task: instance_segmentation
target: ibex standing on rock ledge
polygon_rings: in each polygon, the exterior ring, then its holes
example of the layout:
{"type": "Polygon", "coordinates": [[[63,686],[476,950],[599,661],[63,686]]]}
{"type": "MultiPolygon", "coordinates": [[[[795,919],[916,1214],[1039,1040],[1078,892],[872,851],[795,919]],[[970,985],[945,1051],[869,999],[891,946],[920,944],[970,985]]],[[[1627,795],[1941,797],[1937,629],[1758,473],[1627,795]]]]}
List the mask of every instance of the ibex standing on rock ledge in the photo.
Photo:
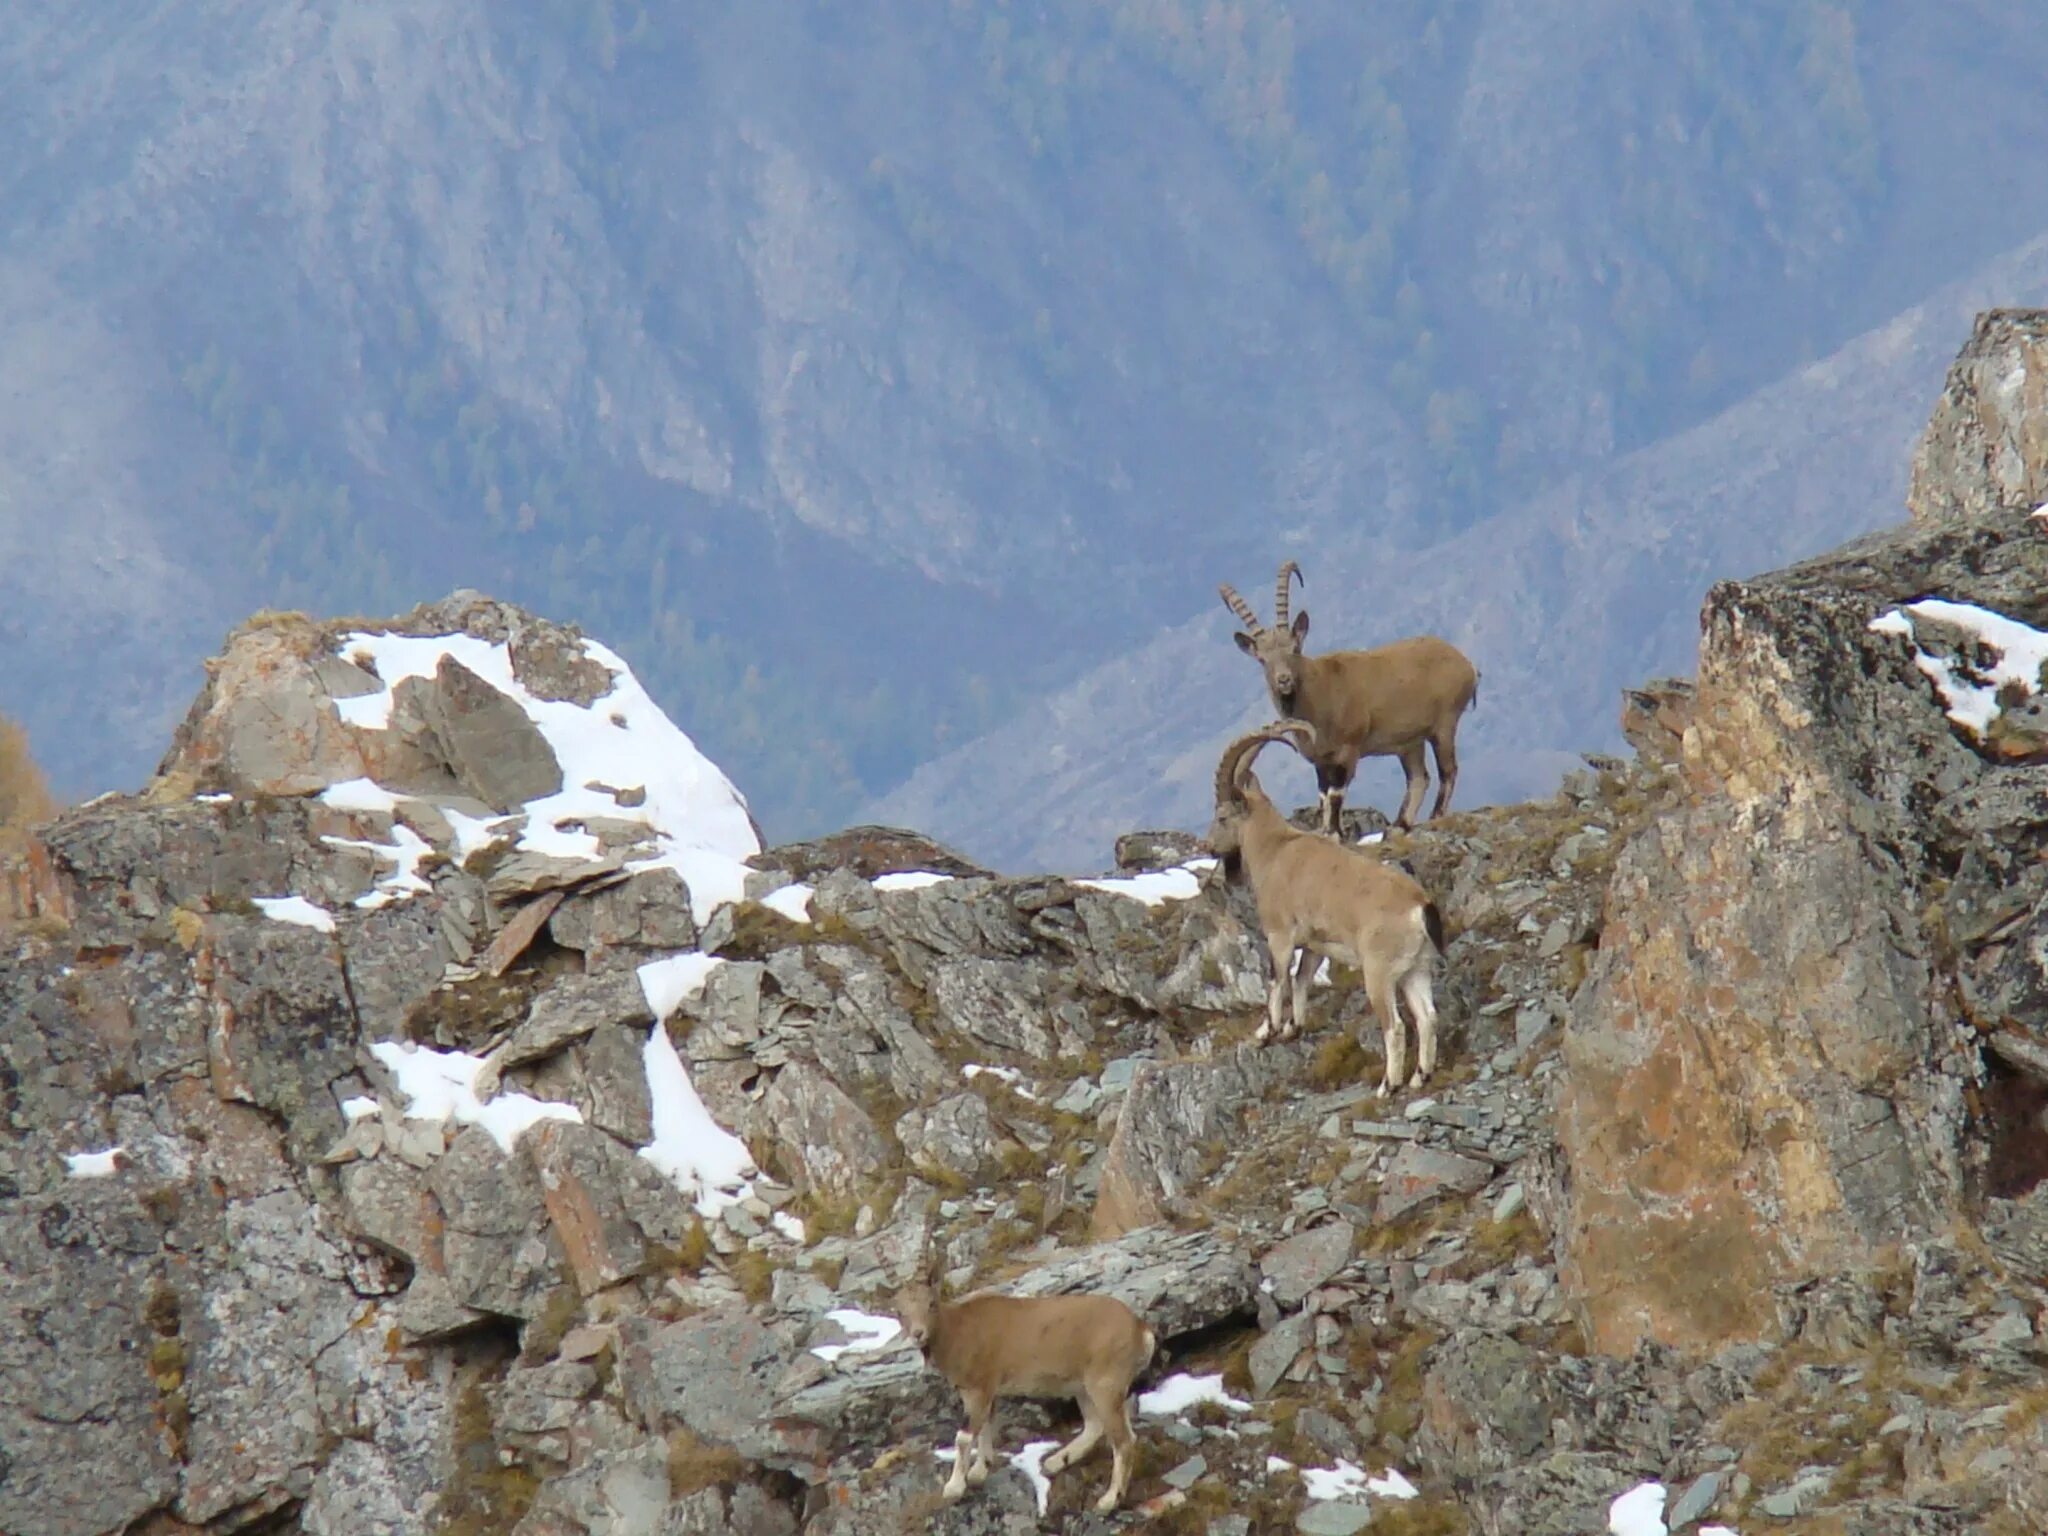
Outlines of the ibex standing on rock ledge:
{"type": "Polygon", "coordinates": [[[943,1495],[953,1501],[987,1478],[995,1437],[995,1402],[1002,1397],[1073,1398],[1085,1419],[1080,1435],[1045,1459],[1042,1469],[1047,1478],[1080,1461],[1107,1435],[1114,1455],[1111,1483],[1095,1506],[1100,1511],[1114,1510],[1128,1488],[1135,1442],[1126,1401],[1132,1384],[1153,1358],[1156,1336],[1125,1304],[1109,1296],[1012,1297],[981,1292],[947,1304],[939,1299],[937,1273],[928,1263],[924,1275],[897,1294],[895,1305],[910,1339],[962,1395],[969,1423],[956,1437],[954,1466],[943,1495]]]}
{"type": "Polygon", "coordinates": [[[1418,1062],[1408,1087],[1420,1087],[1434,1069],[1437,1043],[1430,952],[1444,950],[1443,919],[1417,880],[1365,851],[1289,825],[1264,793],[1250,767],[1257,751],[1270,741],[1285,739],[1308,756],[1316,733],[1301,721],[1282,721],[1240,738],[1225,749],[1216,772],[1216,812],[1208,840],[1227,871],[1240,870],[1249,881],[1274,970],[1265,1020],[1255,1038],[1293,1038],[1301,1026],[1309,979],[1320,956],[1356,965],[1383,1030],[1385,1061],[1381,1097],[1399,1087],[1405,1069],[1405,1037],[1396,995],[1408,1002],[1418,1037],[1418,1062]],[[1282,1026],[1283,987],[1287,992],[1287,1022],[1282,1026]]]}
{"type": "Polygon", "coordinates": [[[1266,629],[1232,586],[1218,588],[1224,602],[1247,629],[1233,636],[1239,648],[1260,661],[1277,714],[1313,725],[1317,745],[1303,752],[1316,769],[1324,830],[1335,834],[1341,825],[1341,803],[1360,756],[1398,756],[1407,781],[1396,826],[1412,827],[1428,785],[1425,744],[1434,754],[1440,788],[1430,816],[1444,814],[1457,779],[1456,734],[1461,715],[1476,697],[1479,675],[1462,651],[1432,635],[1408,638],[1376,648],[1305,656],[1301,648],[1310,624],[1306,610],[1289,619],[1290,579],[1302,579],[1299,567],[1291,559],[1280,566],[1276,586],[1274,628],[1266,629]]]}

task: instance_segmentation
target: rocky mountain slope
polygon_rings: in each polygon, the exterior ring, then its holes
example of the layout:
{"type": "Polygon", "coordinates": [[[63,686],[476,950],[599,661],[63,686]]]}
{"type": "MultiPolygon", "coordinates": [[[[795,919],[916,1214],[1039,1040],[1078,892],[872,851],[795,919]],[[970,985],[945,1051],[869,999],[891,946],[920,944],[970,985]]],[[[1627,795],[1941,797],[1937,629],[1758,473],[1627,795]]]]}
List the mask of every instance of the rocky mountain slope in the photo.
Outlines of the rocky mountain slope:
{"type": "MultiPolygon", "coordinates": [[[[1498,0],[1365,7],[1314,0],[943,7],[884,0],[856,27],[833,6],[668,8],[632,0],[373,0],[351,6],[106,3],[95,10],[24,0],[0,14],[0,398],[0,713],[22,717],[67,794],[137,781],[228,626],[259,607],[388,614],[466,584],[594,626],[752,792],[778,836],[836,825],[921,763],[1010,719],[1018,705],[1205,609],[1218,574],[1309,549],[1353,572],[1382,564],[1698,424],[2031,237],[2048,111],[2037,88],[2048,38],[2020,0],[1976,0],[1937,21],[1904,0],[1789,0],[1767,14],[1498,0]]],[[[1726,570],[1777,564],[1793,506],[1764,499],[1734,515],[1726,570]]],[[[1526,595],[1538,609],[1576,597],[1551,582],[1526,595]]],[[[1643,634],[1612,640],[1620,673],[1643,634]]]]}
{"type": "Polygon", "coordinates": [[[765,850],[743,800],[602,645],[469,593],[377,625],[264,615],[233,634],[147,789],[82,805],[37,831],[0,883],[0,1529],[35,1536],[194,1532],[516,1532],[524,1536],[1167,1530],[1206,1533],[1695,1531],[2029,1532],[2048,1512],[2048,1012],[2040,1007],[2043,825],[2048,313],[1988,316],[1952,370],[1914,471],[1914,523],[1710,597],[1697,684],[1654,683],[1624,700],[1630,758],[1592,757],[1551,800],[1455,814],[1378,845],[1416,870],[1446,914],[1445,1062],[1427,1090],[1379,1101],[1365,1003],[1338,967],[1302,1041],[1252,1045],[1264,967],[1243,900],[1182,834],[1125,837],[1114,875],[1001,877],[915,833],[872,826],[765,850]],[[898,1334],[890,1292],[935,1248],[953,1285],[1119,1294],[1149,1318],[1167,1354],[1143,1383],[1133,1510],[1095,1514],[1101,1461],[1046,1481],[1039,1466],[1070,1412],[1006,1407],[1005,1468],[956,1506],[937,1496],[959,1405],[898,1334]]]}

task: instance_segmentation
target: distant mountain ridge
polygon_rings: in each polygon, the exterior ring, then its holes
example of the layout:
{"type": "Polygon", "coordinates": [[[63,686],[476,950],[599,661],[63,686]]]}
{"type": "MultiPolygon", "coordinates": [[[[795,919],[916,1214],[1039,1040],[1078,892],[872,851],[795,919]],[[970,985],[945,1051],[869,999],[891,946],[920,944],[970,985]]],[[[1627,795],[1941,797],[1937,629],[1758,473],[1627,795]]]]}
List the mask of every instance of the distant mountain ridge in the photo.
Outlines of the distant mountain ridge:
{"type": "MultiPolygon", "coordinates": [[[[1790,563],[1902,518],[1908,458],[1953,351],[1979,308],[2048,301],[2048,236],[2043,236],[1695,430],[1573,481],[1420,554],[1361,561],[1345,550],[1306,559],[1309,584],[1295,605],[1312,614],[1311,650],[1375,643],[1413,632],[1440,632],[1467,650],[1483,672],[1479,701],[1461,729],[1459,806],[1544,794],[1583,751],[1617,748],[1619,690],[1657,672],[1689,671],[1698,646],[1698,606],[1712,580],[1790,563]]],[[[1208,820],[1215,755],[1227,737],[1271,716],[1257,672],[1227,641],[1230,618],[1212,601],[1184,622],[1031,707],[1014,723],[927,766],[868,810],[874,818],[919,826],[1004,869],[1076,868],[1105,861],[1115,833],[1137,824],[1198,828],[1208,820]]],[[[1390,758],[1362,765],[1352,803],[1397,804],[1398,768],[1390,758]]],[[[1313,787],[1303,769],[1274,765],[1275,783],[1306,799],[1313,787]]]]}
{"type": "Polygon", "coordinates": [[[753,795],[778,836],[835,825],[913,771],[1189,614],[1216,576],[1312,550],[1332,571],[1453,539],[1490,513],[1686,430],[2035,233],[2029,194],[2048,165],[2048,32],[2019,0],[1978,0],[1934,14],[1896,0],[1793,0],[1764,12],[1496,0],[1354,6],[1323,0],[1060,0],[1038,7],[660,7],[632,0],[364,0],[339,12],[307,4],[72,7],[29,0],[0,16],[0,489],[0,711],[19,716],[67,793],[136,783],[219,636],[256,607],[387,613],[477,586],[602,632],[753,795]]]}

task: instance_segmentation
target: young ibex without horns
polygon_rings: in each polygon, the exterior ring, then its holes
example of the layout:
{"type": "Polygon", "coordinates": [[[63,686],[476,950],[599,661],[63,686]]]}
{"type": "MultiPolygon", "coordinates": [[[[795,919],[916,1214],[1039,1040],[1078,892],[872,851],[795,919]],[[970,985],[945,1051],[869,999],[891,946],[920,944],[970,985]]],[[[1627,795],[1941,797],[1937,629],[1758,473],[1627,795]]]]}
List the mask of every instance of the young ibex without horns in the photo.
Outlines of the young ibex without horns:
{"type": "Polygon", "coordinates": [[[1377,648],[1304,655],[1301,648],[1310,624],[1306,610],[1289,618],[1290,579],[1302,580],[1299,568],[1291,559],[1280,566],[1276,584],[1274,627],[1267,630],[1233,587],[1219,587],[1224,602],[1247,629],[1234,635],[1237,646],[1260,662],[1278,715],[1305,721],[1316,729],[1316,746],[1305,753],[1316,770],[1325,832],[1339,830],[1343,797],[1361,756],[1398,756],[1407,782],[1396,826],[1411,827],[1428,786],[1425,745],[1434,753],[1439,786],[1431,817],[1446,811],[1457,779],[1456,734],[1461,715],[1476,697],[1478,674],[1462,651],[1432,635],[1407,638],[1377,648]]]}
{"type": "Polygon", "coordinates": [[[1107,1434],[1113,1453],[1112,1481],[1095,1506],[1105,1512],[1115,1508],[1128,1488],[1135,1440],[1126,1402],[1132,1383],[1153,1359],[1156,1336],[1124,1303],[1107,1296],[1012,1297],[981,1292],[950,1303],[939,1300],[937,1275],[930,1270],[897,1294],[896,1308],[909,1336],[932,1365],[958,1389],[968,1414],[968,1426],[956,1435],[954,1466],[943,1495],[953,1501],[987,1478],[995,1437],[995,1403],[1000,1397],[1073,1398],[1083,1414],[1084,1428],[1073,1440],[1045,1459],[1042,1470],[1049,1477],[1083,1459],[1107,1434]]]}
{"type": "Polygon", "coordinates": [[[1316,733],[1302,721],[1282,721],[1240,738],[1227,746],[1217,769],[1215,814],[1208,840],[1228,872],[1241,871],[1249,881],[1274,970],[1265,1019],[1255,1038],[1293,1038],[1302,1024],[1308,982],[1320,956],[1355,965],[1381,1024],[1385,1051],[1382,1098],[1399,1086],[1405,1067],[1405,1038],[1396,999],[1405,999],[1416,1023],[1418,1061],[1408,1087],[1420,1087],[1435,1068],[1436,1024],[1431,975],[1432,952],[1445,948],[1441,914],[1415,878],[1360,849],[1294,827],[1281,816],[1252,773],[1252,761],[1265,743],[1285,739],[1309,756],[1316,733]],[[1287,1023],[1282,1027],[1283,987],[1287,990],[1287,1023]]]}

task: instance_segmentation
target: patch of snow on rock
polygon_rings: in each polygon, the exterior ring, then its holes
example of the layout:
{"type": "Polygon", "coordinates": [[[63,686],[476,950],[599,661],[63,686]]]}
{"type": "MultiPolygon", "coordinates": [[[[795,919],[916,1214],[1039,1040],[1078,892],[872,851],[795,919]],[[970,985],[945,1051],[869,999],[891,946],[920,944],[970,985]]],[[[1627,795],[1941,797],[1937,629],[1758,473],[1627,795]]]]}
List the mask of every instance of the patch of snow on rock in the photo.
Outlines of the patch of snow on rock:
{"type": "Polygon", "coordinates": [[[1008,1457],[1011,1464],[1022,1470],[1034,1489],[1039,1515],[1047,1514],[1051,1487],[1050,1481],[1043,1469],[1043,1463],[1048,1455],[1058,1448],[1059,1442],[1055,1440],[1033,1441],[1008,1457]]]}
{"type": "Polygon", "coordinates": [[[1981,740],[2003,709],[1999,693],[2014,688],[2023,699],[2039,692],[2041,668],[2048,659],[2048,634],[1980,606],[1927,598],[1889,611],[1870,621],[1867,628],[1875,633],[1899,636],[1915,643],[1914,665],[1933,682],[1944,703],[1947,718],[1981,740]],[[1953,657],[1932,655],[1917,644],[1914,619],[1945,623],[1959,629],[1999,656],[1989,671],[1961,666],[1953,657]]]}
{"type": "Polygon", "coordinates": [[[393,842],[388,845],[361,840],[324,836],[322,841],[332,846],[363,849],[378,859],[393,862],[394,872],[377,882],[372,890],[356,898],[353,904],[360,909],[374,910],[401,899],[431,891],[431,886],[418,872],[420,864],[434,849],[411,828],[396,823],[392,829],[393,842]]]}
{"type": "Polygon", "coordinates": [[[535,1099],[523,1093],[501,1093],[484,1102],[478,1099],[473,1086],[485,1060],[463,1052],[443,1052],[403,1042],[377,1042],[370,1047],[372,1054],[390,1070],[408,1101],[405,1118],[445,1121],[451,1118],[462,1124],[481,1124],[506,1153],[510,1153],[520,1133],[543,1120],[583,1121],[575,1105],[535,1099]]]}
{"type": "Polygon", "coordinates": [[[716,1123],[697,1094],[665,1028],[658,1022],[649,1034],[642,1056],[651,1098],[653,1140],[638,1152],[692,1199],[699,1215],[708,1218],[745,1198],[757,1169],[744,1143],[716,1123]]]}
{"type": "Polygon", "coordinates": [[[872,879],[871,884],[875,890],[882,892],[916,890],[952,880],[952,875],[928,871],[886,873],[872,879]]]}
{"type": "Polygon", "coordinates": [[[982,1075],[992,1076],[1005,1084],[1021,1097],[1034,1102],[1038,1101],[1039,1095],[1025,1085],[1022,1073],[1017,1069],[996,1065],[967,1064],[961,1067],[962,1076],[970,1080],[982,1075]]]}
{"type": "Polygon", "coordinates": [[[1662,1483],[1646,1482],[1617,1497],[1609,1507],[1608,1530],[1612,1536],[1667,1536],[1667,1528],[1663,1516],[1667,1492],[1662,1483]]]}
{"type": "Polygon", "coordinates": [[[405,798],[385,789],[366,776],[333,784],[318,796],[321,803],[337,810],[378,813],[394,812],[405,798]]]}
{"type": "Polygon", "coordinates": [[[637,972],[643,994],[657,1021],[665,1021],[683,1002],[700,995],[711,974],[726,962],[721,958],[692,951],[642,965],[637,972]]]}
{"type": "Polygon", "coordinates": [[[1076,880],[1070,883],[1086,888],[1130,897],[1149,907],[1156,907],[1169,900],[1187,900],[1199,895],[1201,874],[1216,866],[1214,858],[1200,858],[1170,869],[1129,876],[1076,880]]]}
{"type": "Polygon", "coordinates": [[[341,658],[373,671],[385,687],[376,693],[334,701],[343,721],[364,729],[388,729],[395,687],[409,677],[432,677],[447,655],[518,704],[546,740],[562,773],[563,790],[526,803],[519,849],[571,859],[596,859],[602,852],[596,836],[577,827],[593,817],[636,822],[649,828],[660,851],[629,866],[633,871],[672,867],[688,886],[695,920],[702,925],[719,906],[742,899],[748,867],[743,860],[760,849],[744,798],[726,777],[657,706],[619,656],[595,641],[583,640],[584,654],[612,672],[613,688],[588,706],[535,697],[516,678],[507,647],[464,634],[424,637],[356,632],[344,638],[341,658]],[[639,804],[625,807],[605,784],[635,785],[645,795],[639,804]]]}
{"type": "Polygon", "coordinates": [[[69,1176],[74,1178],[91,1179],[111,1177],[119,1170],[118,1158],[125,1152],[123,1147],[116,1145],[100,1151],[69,1154],[65,1159],[69,1176]]]}
{"type": "Polygon", "coordinates": [[[1214,1403],[1236,1413],[1249,1411],[1252,1403],[1229,1396],[1223,1385],[1223,1374],[1219,1373],[1195,1377],[1181,1372],[1168,1377],[1152,1390],[1140,1395],[1137,1400],[1138,1413],[1147,1416],[1176,1416],[1202,1403],[1214,1403]]]}
{"type": "Polygon", "coordinates": [[[296,896],[274,898],[254,897],[254,904],[264,915],[272,920],[310,928],[323,933],[332,933],[336,931],[335,919],[330,912],[305,898],[296,896]]]}
{"type": "Polygon", "coordinates": [[[1362,1469],[1340,1458],[1332,1468],[1301,1468],[1300,1474],[1307,1497],[1312,1500],[1323,1501],[1363,1498],[1369,1491],[1369,1477],[1362,1469]]]}
{"type": "Polygon", "coordinates": [[[353,1121],[379,1113],[380,1107],[378,1102],[374,1097],[364,1096],[356,1096],[342,1101],[340,1108],[346,1120],[353,1121]]]}
{"type": "Polygon", "coordinates": [[[760,899],[761,905],[795,922],[808,924],[811,920],[810,902],[814,894],[814,887],[806,883],[799,882],[781,887],[760,899]]]}
{"type": "Polygon", "coordinates": [[[1401,1500],[1411,1500],[1419,1496],[1419,1490],[1397,1468],[1389,1468],[1382,1475],[1368,1478],[1367,1487],[1370,1492],[1379,1496],[1401,1500]]]}
{"type": "Polygon", "coordinates": [[[809,1352],[829,1362],[849,1353],[862,1353],[881,1349],[894,1340],[903,1330],[896,1318],[871,1316],[854,1309],[835,1309],[825,1313],[826,1317],[840,1326],[851,1337],[848,1343],[814,1346],[809,1352]]]}

